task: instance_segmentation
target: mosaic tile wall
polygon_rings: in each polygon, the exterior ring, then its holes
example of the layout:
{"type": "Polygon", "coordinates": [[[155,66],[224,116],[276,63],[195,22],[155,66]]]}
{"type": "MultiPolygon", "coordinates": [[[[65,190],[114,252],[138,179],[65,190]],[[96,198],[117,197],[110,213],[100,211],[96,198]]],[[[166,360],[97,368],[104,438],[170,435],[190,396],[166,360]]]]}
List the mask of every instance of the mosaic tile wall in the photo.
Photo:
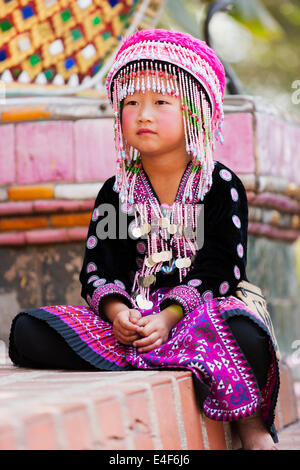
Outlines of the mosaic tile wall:
{"type": "Polygon", "coordinates": [[[0,0],[0,78],[23,83],[35,83],[42,84],[53,83],[58,85],[67,84],[74,86],[78,85],[87,76],[93,77],[101,67],[105,60],[117,46],[122,34],[127,28],[136,8],[140,4],[140,0],[0,0]]]}

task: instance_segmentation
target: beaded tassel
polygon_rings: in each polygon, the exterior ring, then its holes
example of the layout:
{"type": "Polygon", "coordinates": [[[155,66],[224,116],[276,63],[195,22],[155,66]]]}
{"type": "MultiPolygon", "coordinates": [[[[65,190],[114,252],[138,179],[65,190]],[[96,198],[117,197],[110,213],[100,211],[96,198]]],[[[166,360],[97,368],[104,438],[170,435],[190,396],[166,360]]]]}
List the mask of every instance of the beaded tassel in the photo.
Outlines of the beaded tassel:
{"type": "MultiPolygon", "coordinates": [[[[117,174],[115,188],[119,191],[122,202],[129,202],[133,205],[134,184],[141,165],[141,160],[138,150],[125,146],[122,137],[120,121],[120,103],[127,95],[142,91],[151,90],[172,96],[181,94],[183,119],[187,153],[191,155],[193,166],[192,171],[187,182],[183,198],[183,204],[187,201],[191,202],[193,197],[192,188],[194,178],[197,172],[201,170],[201,176],[198,193],[198,198],[202,201],[206,193],[210,188],[212,181],[211,175],[213,168],[212,152],[214,143],[211,120],[210,107],[203,92],[195,84],[189,75],[178,67],[178,78],[174,69],[164,63],[164,71],[162,64],[155,62],[154,68],[152,62],[128,64],[121,72],[118,78],[113,81],[118,83],[114,88],[114,101],[118,101],[114,107],[116,148],[118,156],[117,163],[117,174]],[[177,80],[179,84],[178,89],[177,80]]],[[[181,60],[185,60],[183,55],[181,60]]]]}
{"type": "MultiPolygon", "coordinates": [[[[177,250],[177,257],[175,264],[179,271],[180,283],[189,270],[188,262],[190,258],[186,254],[195,255],[197,248],[197,241],[186,238],[183,223],[186,219],[184,212],[184,203],[196,201],[193,191],[193,184],[196,174],[200,169],[200,178],[196,200],[202,200],[209,189],[211,184],[211,175],[213,167],[212,152],[212,135],[210,107],[203,92],[183,70],[179,69],[177,76],[174,68],[163,66],[155,62],[154,68],[152,62],[146,64],[138,62],[125,67],[114,83],[114,102],[115,136],[118,157],[117,162],[116,182],[114,188],[119,194],[122,202],[134,204],[134,193],[136,179],[142,165],[140,152],[123,141],[120,119],[120,103],[127,95],[151,90],[172,96],[181,96],[182,112],[187,153],[192,156],[192,168],[186,183],[181,203],[175,203],[172,210],[171,219],[181,229],[175,235],[177,250]]],[[[165,231],[160,228],[158,232],[151,230],[147,234],[147,253],[141,271],[137,271],[134,281],[133,291],[141,295],[144,303],[149,306],[150,287],[155,281],[155,276],[161,269],[164,263],[159,257],[168,252],[165,240],[165,231]],[[153,255],[156,262],[151,259],[153,255]]],[[[147,205],[137,207],[141,217],[141,228],[149,223],[147,205]]],[[[196,228],[197,206],[195,205],[191,219],[193,230],[196,228]]],[[[154,209],[156,220],[163,218],[158,202],[154,209]]]]}
{"type": "Polygon", "coordinates": [[[196,235],[198,227],[198,217],[202,207],[195,205],[185,205],[180,202],[174,203],[169,214],[169,222],[165,225],[159,223],[165,219],[158,201],[152,202],[145,201],[144,203],[136,203],[135,224],[139,234],[143,236],[147,235],[147,252],[141,270],[136,272],[133,285],[133,292],[141,296],[149,305],[150,287],[155,281],[157,273],[161,271],[164,262],[172,259],[173,255],[172,247],[168,248],[167,239],[168,239],[167,228],[170,223],[177,227],[176,231],[174,235],[176,241],[177,253],[177,257],[175,264],[179,271],[180,283],[189,270],[191,265],[191,257],[195,255],[198,248],[196,235]]]}

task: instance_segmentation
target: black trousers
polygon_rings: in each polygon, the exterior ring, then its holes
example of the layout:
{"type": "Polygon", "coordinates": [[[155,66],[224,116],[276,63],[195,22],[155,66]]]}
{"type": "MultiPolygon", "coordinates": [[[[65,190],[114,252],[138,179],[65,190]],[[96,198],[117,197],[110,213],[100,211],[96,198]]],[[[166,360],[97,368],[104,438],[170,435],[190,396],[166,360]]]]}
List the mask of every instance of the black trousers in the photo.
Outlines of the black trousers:
{"type": "MultiPolygon", "coordinates": [[[[48,368],[78,370],[99,370],[78,356],[61,336],[45,322],[35,318],[27,314],[21,314],[16,318],[13,329],[11,333],[9,351],[11,360],[17,365],[22,367],[37,368],[48,368]]],[[[236,316],[228,319],[227,322],[246,359],[251,367],[257,381],[259,388],[263,389],[266,383],[267,374],[271,359],[271,354],[269,350],[269,341],[268,337],[260,327],[246,317],[242,316],[236,316]]]]}

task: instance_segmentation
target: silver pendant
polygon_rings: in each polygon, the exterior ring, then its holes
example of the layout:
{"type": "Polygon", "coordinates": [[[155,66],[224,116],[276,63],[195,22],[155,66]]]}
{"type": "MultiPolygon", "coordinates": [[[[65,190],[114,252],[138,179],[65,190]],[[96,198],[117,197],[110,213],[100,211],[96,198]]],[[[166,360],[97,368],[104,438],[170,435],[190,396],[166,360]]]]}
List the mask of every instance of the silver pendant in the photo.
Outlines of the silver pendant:
{"type": "Polygon", "coordinates": [[[140,227],[133,227],[132,229],[132,233],[135,238],[140,238],[142,234],[140,227]]]}
{"type": "Polygon", "coordinates": [[[183,257],[185,258],[180,258],[176,259],[175,263],[176,267],[180,269],[190,267],[191,263],[191,259],[187,257],[183,257]]]}
{"type": "Polygon", "coordinates": [[[142,235],[149,233],[151,230],[151,225],[148,223],[144,223],[141,228],[141,231],[142,235]]]}
{"type": "Polygon", "coordinates": [[[169,219],[166,217],[161,217],[158,222],[159,226],[162,228],[167,228],[169,225],[169,219]]]}
{"type": "Polygon", "coordinates": [[[171,234],[175,234],[177,230],[177,225],[175,224],[169,224],[169,226],[167,228],[169,233],[171,234]]]}
{"type": "Polygon", "coordinates": [[[152,256],[148,256],[145,261],[145,265],[150,268],[154,266],[156,264],[154,260],[153,262],[152,256]]]}
{"type": "Polygon", "coordinates": [[[150,310],[153,306],[153,302],[144,298],[143,298],[141,294],[138,294],[136,298],[136,302],[139,308],[143,310],[150,310]]]}

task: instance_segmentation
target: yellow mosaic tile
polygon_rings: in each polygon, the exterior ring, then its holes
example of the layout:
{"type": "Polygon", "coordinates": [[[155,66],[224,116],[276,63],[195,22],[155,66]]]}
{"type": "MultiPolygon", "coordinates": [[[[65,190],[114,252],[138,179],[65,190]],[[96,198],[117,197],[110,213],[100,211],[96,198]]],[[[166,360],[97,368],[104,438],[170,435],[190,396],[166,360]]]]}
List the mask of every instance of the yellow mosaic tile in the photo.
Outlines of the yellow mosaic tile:
{"type": "Polygon", "coordinates": [[[35,48],[39,48],[41,45],[54,41],[55,37],[55,34],[49,21],[47,20],[33,26],[32,31],[32,37],[35,48]]]}
{"type": "Polygon", "coordinates": [[[12,81],[26,83],[34,83],[45,84],[58,83],[55,79],[57,75],[65,81],[73,74],[77,74],[78,84],[82,82],[86,76],[94,76],[113,52],[126,32],[142,1],[141,0],[0,0],[0,80],[3,72],[8,71],[12,81]]]}

